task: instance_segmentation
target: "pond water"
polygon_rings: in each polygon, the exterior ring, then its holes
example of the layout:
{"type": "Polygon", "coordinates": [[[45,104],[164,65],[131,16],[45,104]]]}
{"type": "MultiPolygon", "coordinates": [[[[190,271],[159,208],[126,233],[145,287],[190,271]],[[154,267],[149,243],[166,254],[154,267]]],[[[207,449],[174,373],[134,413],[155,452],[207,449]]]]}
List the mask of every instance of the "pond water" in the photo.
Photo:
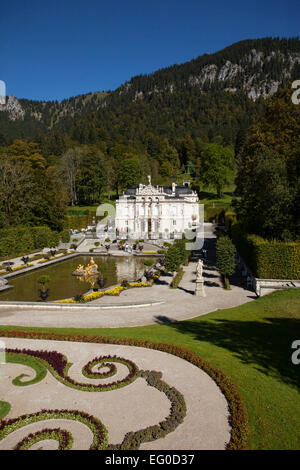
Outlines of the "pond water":
{"type": "MultiPolygon", "coordinates": [[[[0,301],[40,301],[38,294],[39,285],[37,281],[41,275],[46,275],[50,276],[50,282],[48,286],[50,290],[50,294],[47,300],[50,301],[73,297],[78,294],[85,294],[91,287],[90,283],[81,281],[77,276],[73,276],[72,273],[80,263],[85,266],[90,262],[90,256],[79,256],[67,260],[56,263],[50,266],[38,269],[29,273],[10,278],[8,282],[13,288],[0,293],[0,301]]],[[[140,278],[147,267],[143,263],[148,258],[132,257],[113,257],[93,256],[95,261],[98,266],[98,270],[106,280],[104,288],[117,284],[126,279],[130,282],[135,281],[140,278]]],[[[151,261],[156,262],[153,257],[151,261]]]]}

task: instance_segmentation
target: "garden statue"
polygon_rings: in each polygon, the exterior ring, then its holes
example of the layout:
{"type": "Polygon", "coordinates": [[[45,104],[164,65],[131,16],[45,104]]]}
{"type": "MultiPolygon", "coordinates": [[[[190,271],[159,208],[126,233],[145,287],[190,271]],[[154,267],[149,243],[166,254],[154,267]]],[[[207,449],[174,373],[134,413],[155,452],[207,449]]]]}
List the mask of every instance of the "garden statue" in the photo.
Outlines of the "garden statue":
{"type": "Polygon", "coordinates": [[[84,275],[84,266],[80,264],[79,264],[75,271],[71,274],[75,275],[82,276],[84,275]]]}
{"type": "Polygon", "coordinates": [[[92,256],[90,259],[90,261],[86,267],[82,266],[84,265],[79,264],[75,271],[71,274],[78,276],[85,276],[83,277],[99,274],[98,267],[93,258],[92,256]]]}
{"type": "Polygon", "coordinates": [[[202,278],[203,267],[203,263],[201,259],[199,259],[197,265],[196,270],[197,274],[197,278],[202,278]]]}
{"type": "Polygon", "coordinates": [[[95,262],[92,256],[89,263],[87,266],[84,271],[86,275],[98,274],[98,266],[95,262]]]}
{"type": "Polygon", "coordinates": [[[203,297],[207,297],[206,296],[204,289],[204,280],[202,275],[203,271],[203,263],[201,259],[199,259],[197,264],[196,271],[197,277],[196,275],[195,290],[194,295],[203,297]]]}

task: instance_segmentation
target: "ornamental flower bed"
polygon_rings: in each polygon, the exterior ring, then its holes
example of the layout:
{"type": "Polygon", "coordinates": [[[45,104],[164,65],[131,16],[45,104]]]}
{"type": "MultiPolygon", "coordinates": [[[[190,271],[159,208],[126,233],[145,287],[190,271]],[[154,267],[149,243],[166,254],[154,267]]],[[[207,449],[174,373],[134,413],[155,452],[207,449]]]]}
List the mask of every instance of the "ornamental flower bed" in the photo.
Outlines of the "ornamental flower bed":
{"type": "Polygon", "coordinates": [[[149,284],[145,282],[135,282],[133,283],[129,283],[129,286],[132,287],[149,287],[149,284]]]}
{"type": "MultiPolygon", "coordinates": [[[[138,287],[148,287],[152,286],[155,281],[158,280],[161,274],[161,271],[158,271],[150,280],[149,282],[137,282],[129,283],[127,287],[119,285],[116,286],[112,289],[104,291],[97,291],[83,296],[81,302],[87,302],[95,300],[100,298],[106,295],[112,295],[110,296],[120,295],[121,292],[128,289],[138,287]]],[[[80,303],[74,299],[64,299],[55,301],[55,303],[80,303]]]]}
{"type": "MultiPolygon", "coordinates": [[[[15,337],[33,339],[42,339],[81,342],[125,345],[134,346],[158,350],[177,356],[191,363],[205,372],[214,380],[221,390],[226,398],[229,406],[231,431],[231,438],[226,448],[230,450],[244,450],[247,446],[248,422],[248,416],[244,398],[241,395],[237,386],[225,375],[223,371],[216,368],[210,363],[189,350],[165,343],[153,343],[147,340],[140,340],[129,338],[111,338],[94,335],[68,334],[30,331],[0,330],[0,336],[5,337],[15,337]]],[[[60,361],[63,366],[64,361],[60,361]]]]}
{"type": "Polygon", "coordinates": [[[113,288],[114,289],[104,291],[104,294],[107,295],[119,295],[120,293],[121,292],[127,288],[119,285],[113,288]]]}
{"type": "MultiPolygon", "coordinates": [[[[161,438],[174,431],[178,425],[182,423],[186,414],[186,407],[184,396],[175,388],[170,386],[162,380],[162,372],[141,370],[130,360],[115,356],[103,356],[95,358],[87,363],[82,369],[83,375],[89,378],[105,378],[115,375],[117,371],[115,363],[124,364],[128,369],[128,375],[124,378],[108,384],[97,385],[77,383],[68,376],[69,363],[66,357],[57,351],[34,351],[26,349],[8,349],[8,362],[17,363],[33,366],[32,359],[46,370],[39,380],[44,380],[47,368],[51,374],[66,385],[77,389],[98,392],[112,390],[128,385],[138,378],[143,378],[149,386],[155,388],[164,394],[170,402],[170,413],[166,418],[157,424],[132,432],[127,432],[121,444],[108,444],[108,431],[99,419],[82,411],[74,410],[49,410],[43,409],[37,412],[19,416],[20,417],[0,421],[0,440],[18,429],[39,421],[63,419],[78,421],[89,427],[94,436],[93,442],[89,449],[98,450],[137,450],[143,442],[148,442],[161,438]],[[99,372],[99,368],[107,368],[108,372],[99,372]],[[98,372],[92,370],[98,365],[98,372]]],[[[34,433],[30,433],[14,446],[14,450],[25,450],[40,441],[47,439],[56,440],[59,445],[58,450],[67,450],[72,449],[73,437],[70,432],[60,428],[50,429],[46,428],[34,433]]],[[[10,409],[9,403],[3,402],[6,406],[2,416],[6,416],[10,409]]],[[[15,383],[14,385],[27,385],[33,381],[15,383]]]]}
{"type": "MultiPolygon", "coordinates": [[[[13,272],[33,266],[33,264],[29,264],[25,265],[20,265],[15,267],[11,267],[11,272],[13,272]]],[[[7,270],[5,269],[1,270],[0,269],[0,274],[7,274],[7,270]]]]}
{"type": "Polygon", "coordinates": [[[22,265],[14,267],[12,269],[13,272],[18,270],[33,266],[33,264],[29,264],[25,265],[22,265]]]}
{"type": "Polygon", "coordinates": [[[52,257],[46,258],[44,258],[37,262],[40,263],[44,263],[51,260],[55,259],[55,258],[51,256],[52,257]]]}

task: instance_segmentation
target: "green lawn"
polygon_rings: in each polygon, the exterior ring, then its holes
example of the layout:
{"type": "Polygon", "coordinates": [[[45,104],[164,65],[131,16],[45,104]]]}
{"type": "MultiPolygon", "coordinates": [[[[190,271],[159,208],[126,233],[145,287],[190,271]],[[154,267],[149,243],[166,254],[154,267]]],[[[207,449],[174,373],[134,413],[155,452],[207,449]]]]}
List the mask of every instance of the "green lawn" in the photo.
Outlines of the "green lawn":
{"type": "MultiPolygon", "coordinates": [[[[191,350],[210,362],[229,376],[235,384],[239,386],[240,393],[244,396],[249,414],[249,436],[248,445],[249,449],[300,449],[300,396],[299,392],[300,378],[300,365],[293,365],[291,361],[292,350],[291,345],[295,339],[300,339],[300,289],[277,292],[235,308],[221,310],[183,322],[169,323],[162,319],[163,323],[144,327],[113,329],[69,329],[33,328],[37,331],[52,331],[64,333],[98,334],[104,336],[118,338],[123,337],[170,343],[191,350]]],[[[34,330],[30,328],[0,326],[1,329],[34,330]]]]}
{"type": "Polygon", "coordinates": [[[104,199],[98,202],[100,203],[94,205],[78,206],[76,205],[67,207],[67,212],[70,211],[75,211],[73,212],[80,211],[85,211],[87,210],[92,211],[96,211],[100,204],[104,203],[108,203],[113,205],[114,207],[115,205],[115,196],[111,196],[111,200],[106,197],[102,198],[104,199]]]}
{"type": "Polygon", "coordinates": [[[235,186],[234,184],[230,184],[232,185],[225,186],[223,190],[222,197],[218,198],[216,193],[215,192],[211,192],[207,190],[203,190],[199,192],[199,197],[200,203],[212,206],[213,204],[220,205],[226,204],[230,205],[234,196],[235,186]]]}

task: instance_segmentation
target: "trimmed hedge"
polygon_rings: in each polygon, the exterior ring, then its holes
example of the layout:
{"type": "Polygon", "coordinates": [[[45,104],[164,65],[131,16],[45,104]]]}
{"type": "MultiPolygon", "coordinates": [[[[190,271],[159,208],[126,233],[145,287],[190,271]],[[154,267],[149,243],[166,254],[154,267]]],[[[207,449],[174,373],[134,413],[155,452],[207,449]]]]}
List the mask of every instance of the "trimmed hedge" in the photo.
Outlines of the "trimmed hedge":
{"type": "Polygon", "coordinates": [[[214,207],[211,205],[205,204],[204,207],[204,221],[207,222],[211,222],[215,221],[220,223],[224,220],[225,212],[230,208],[230,204],[226,204],[218,205],[216,202],[214,207]]]}
{"type": "Polygon", "coordinates": [[[102,216],[96,216],[96,211],[94,210],[78,211],[73,210],[75,211],[72,211],[72,215],[67,215],[66,218],[65,228],[69,230],[71,230],[69,229],[81,231],[82,228],[86,228],[88,225],[92,223],[94,217],[96,221],[96,223],[104,217],[102,216]]]}
{"type": "Polygon", "coordinates": [[[62,242],[65,243],[69,243],[70,241],[70,231],[69,229],[65,229],[61,232],[60,237],[62,242]]]}
{"type": "Polygon", "coordinates": [[[225,224],[226,230],[230,236],[231,231],[231,227],[232,225],[237,223],[237,218],[236,213],[231,211],[227,211],[226,213],[225,211],[225,224]]]}
{"type": "Polygon", "coordinates": [[[176,289],[174,288],[178,288],[179,284],[183,278],[184,272],[183,268],[181,267],[174,277],[173,281],[172,282],[170,287],[176,289]]]}
{"type": "Polygon", "coordinates": [[[69,229],[81,231],[82,228],[86,228],[88,224],[88,215],[86,214],[82,215],[78,215],[66,216],[66,228],[69,229]]]}
{"type": "Polygon", "coordinates": [[[256,277],[266,279],[300,279],[300,242],[285,242],[274,240],[269,241],[253,234],[248,234],[244,232],[239,224],[233,224],[231,227],[231,236],[240,253],[255,275],[256,277]]]}
{"type": "Polygon", "coordinates": [[[53,231],[47,226],[41,226],[39,227],[17,227],[5,229],[0,229],[0,258],[23,255],[25,253],[29,253],[37,249],[42,249],[46,247],[53,247],[58,245],[62,236],[60,233],[53,231]]]}

